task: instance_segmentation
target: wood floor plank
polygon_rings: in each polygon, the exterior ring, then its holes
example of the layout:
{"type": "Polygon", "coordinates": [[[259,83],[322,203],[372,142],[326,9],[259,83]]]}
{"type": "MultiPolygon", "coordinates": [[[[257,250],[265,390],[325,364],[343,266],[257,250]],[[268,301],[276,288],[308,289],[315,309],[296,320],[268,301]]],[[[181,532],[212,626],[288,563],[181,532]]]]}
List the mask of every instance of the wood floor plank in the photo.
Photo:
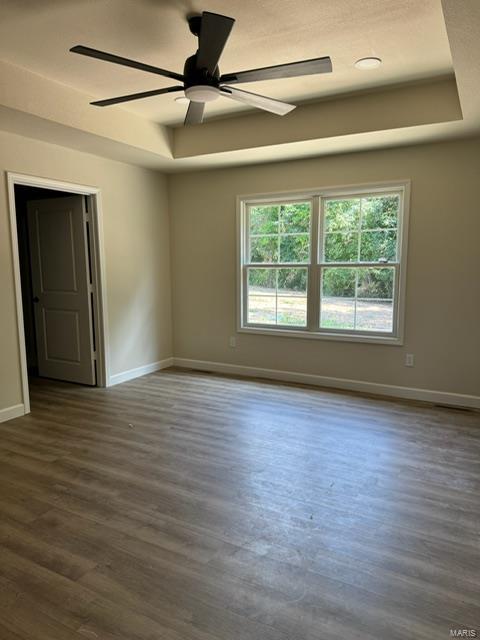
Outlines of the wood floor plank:
{"type": "Polygon", "coordinates": [[[171,369],[107,389],[95,389],[38,379],[31,384],[32,413],[0,426],[0,638],[7,640],[79,639],[126,640],[329,640],[344,637],[366,640],[431,640],[449,636],[452,628],[480,628],[480,414],[306,387],[180,371],[171,369]]]}

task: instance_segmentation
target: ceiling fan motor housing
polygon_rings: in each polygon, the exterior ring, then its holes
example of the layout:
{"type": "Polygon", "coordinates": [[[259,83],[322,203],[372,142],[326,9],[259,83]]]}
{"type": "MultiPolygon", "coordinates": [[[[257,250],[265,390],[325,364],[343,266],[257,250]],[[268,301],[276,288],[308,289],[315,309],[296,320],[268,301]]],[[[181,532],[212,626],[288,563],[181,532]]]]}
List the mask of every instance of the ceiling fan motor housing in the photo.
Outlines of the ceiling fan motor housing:
{"type": "Polygon", "coordinates": [[[188,99],[195,102],[202,102],[204,103],[212,101],[218,98],[220,94],[219,84],[220,80],[220,73],[217,65],[213,74],[210,74],[207,69],[197,67],[197,54],[187,58],[184,69],[184,78],[185,94],[188,99]]]}
{"type": "Polygon", "coordinates": [[[184,83],[186,88],[198,85],[206,85],[218,88],[220,80],[220,74],[218,65],[212,75],[206,68],[197,68],[197,53],[187,59],[184,68],[184,83]]]}

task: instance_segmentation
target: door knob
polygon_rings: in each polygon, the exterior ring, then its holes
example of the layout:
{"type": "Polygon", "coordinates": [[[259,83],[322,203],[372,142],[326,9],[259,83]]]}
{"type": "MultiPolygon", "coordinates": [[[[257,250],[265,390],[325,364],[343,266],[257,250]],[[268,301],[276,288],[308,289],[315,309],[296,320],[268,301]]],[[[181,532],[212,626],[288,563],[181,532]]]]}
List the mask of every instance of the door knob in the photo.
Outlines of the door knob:
{"type": "Polygon", "coordinates": [[[38,303],[39,302],[39,298],[40,297],[37,296],[33,297],[33,301],[34,303],[38,303]]]}

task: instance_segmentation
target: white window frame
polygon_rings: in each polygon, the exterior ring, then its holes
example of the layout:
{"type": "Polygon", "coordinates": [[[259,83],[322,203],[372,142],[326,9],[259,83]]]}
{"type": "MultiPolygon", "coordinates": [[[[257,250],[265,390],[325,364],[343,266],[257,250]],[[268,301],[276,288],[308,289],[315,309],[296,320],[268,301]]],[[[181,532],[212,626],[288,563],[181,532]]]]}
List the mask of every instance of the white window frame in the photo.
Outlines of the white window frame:
{"type": "Polygon", "coordinates": [[[308,190],[237,196],[237,331],[242,333],[301,338],[397,345],[402,345],[404,341],[405,307],[408,233],[410,194],[410,180],[402,180],[382,183],[366,184],[323,188],[308,190]],[[366,263],[361,263],[362,267],[375,266],[393,267],[395,271],[394,291],[393,328],[392,333],[355,330],[329,329],[320,328],[321,297],[320,293],[321,275],[322,269],[329,266],[354,268],[358,266],[358,262],[348,263],[322,262],[323,246],[324,203],[326,199],[340,197],[361,197],[392,193],[399,194],[400,200],[397,239],[397,261],[366,263]],[[248,207],[254,205],[305,201],[311,200],[311,254],[309,263],[286,264],[247,263],[248,252],[248,207]],[[262,268],[267,267],[282,268],[287,267],[308,268],[307,313],[307,327],[294,327],[248,323],[247,314],[247,278],[248,268],[262,268]]]}

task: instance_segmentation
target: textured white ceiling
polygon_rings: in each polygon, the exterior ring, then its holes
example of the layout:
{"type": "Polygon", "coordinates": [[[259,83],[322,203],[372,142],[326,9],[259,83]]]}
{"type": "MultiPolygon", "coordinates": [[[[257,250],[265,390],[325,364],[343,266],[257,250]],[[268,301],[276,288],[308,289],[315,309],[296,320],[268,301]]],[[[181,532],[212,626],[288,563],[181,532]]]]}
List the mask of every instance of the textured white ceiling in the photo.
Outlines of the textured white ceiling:
{"type": "MultiPolygon", "coordinates": [[[[330,55],[334,66],[333,74],[241,85],[246,89],[291,101],[317,98],[322,96],[441,75],[451,71],[452,65],[440,0],[261,0],[88,0],[0,0],[0,59],[26,68],[40,75],[72,87],[96,99],[167,86],[173,83],[151,75],[71,54],[67,51],[73,44],[83,44],[181,72],[185,58],[195,52],[196,40],[189,32],[185,17],[188,12],[207,10],[230,15],[237,21],[221,61],[221,71],[227,72],[330,55]],[[359,71],[353,67],[354,60],[369,55],[380,56],[385,63],[376,71],[359,71]]],[[[121,107],[156,122],[167,124],[182,122],[186,106],[176,104],[171,94],[137,102],[121,107]]],[[[207,106],[207,116],[228,114],[244,108],[228,100],[219,100],[207,106]]]]}

